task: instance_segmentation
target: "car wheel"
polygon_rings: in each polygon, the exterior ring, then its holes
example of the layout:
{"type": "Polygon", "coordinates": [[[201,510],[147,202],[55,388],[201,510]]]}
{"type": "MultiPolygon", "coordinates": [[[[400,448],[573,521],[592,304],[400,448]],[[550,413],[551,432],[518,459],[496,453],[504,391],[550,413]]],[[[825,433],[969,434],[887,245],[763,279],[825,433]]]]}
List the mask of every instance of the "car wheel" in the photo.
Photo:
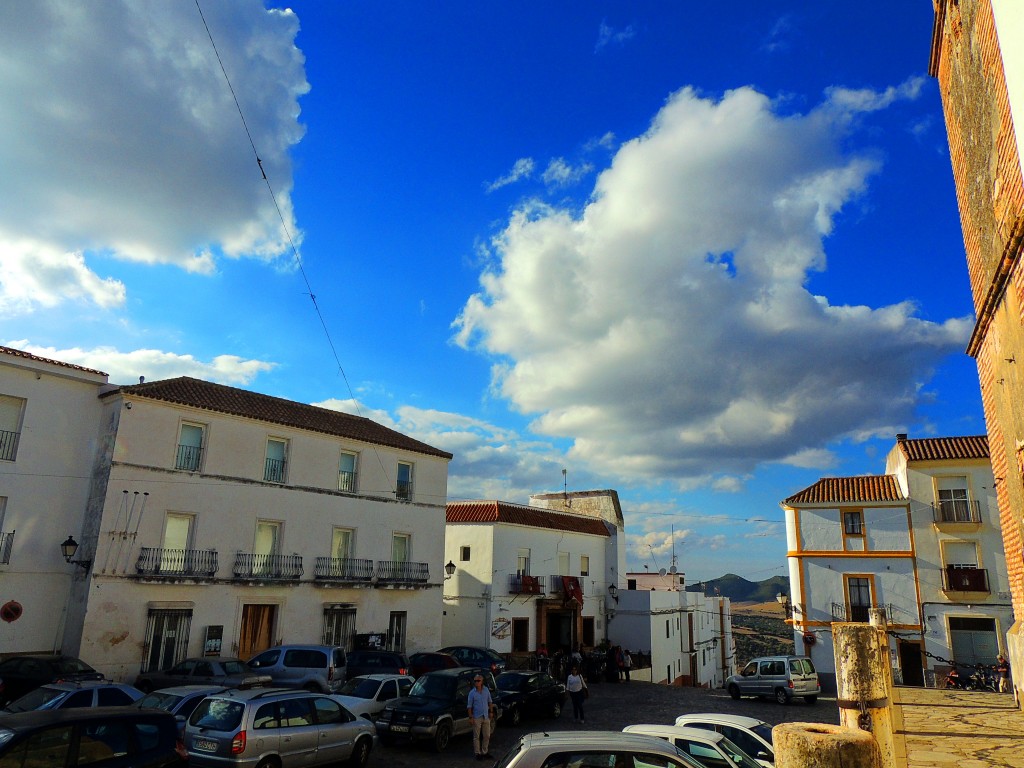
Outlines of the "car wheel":
{"type": "Polygon", "coordinates": [[[435,751],[439,753],[444,751],[447,747],[451,737],[451,725],[447,722],[443,722],[438,725],[435,733],[433,746],[435,751]]]}
{"type": "Polygon", "coordinates": [[[728,691],[730,695],[734,700],[738,700],[741,698],[741,694],[740,690],[736,684],[729,684],[728,691]]]}
{"type": "Polygon", "coordinates": [[[551,716],[557,720],[561,715],[562,711],[562,706],[560,702],[556,701],[552,703],[551,716]]]}
{"type": "Polygon", "coordinates": [[[509,710],[508,715],[510,719],[510,724],[513,726],[517,726],[520,724],[522,717],[520,708],[518,706],[514,706],[509,710]]]}
{"type": "Polygon", "coordinates": [[[256,768],[280,768],[280,765],[277,759],[269,757],[263,760],[258,764],[256,768]]]}
{"type": "Polygon", "coordinates": [[[358,740],[354,746],[352,754],[348,764],[353,768],[365,768],[369,760],[372,744],[370,739],[363,738],[358,740]]]}
{"type": "Polygon", "coordinates": [[[817,700],[817,695],[808,695],[810,696],[805,696],[804,698],[807,704],[814,704],[817,700]]]}
{"type": "Polygon", "coordinates": [[[776,688],[774,694],[775,701],[779,704],[786,705],[790,703],[790,697],[786,690],[782,688],[776,688]]]}

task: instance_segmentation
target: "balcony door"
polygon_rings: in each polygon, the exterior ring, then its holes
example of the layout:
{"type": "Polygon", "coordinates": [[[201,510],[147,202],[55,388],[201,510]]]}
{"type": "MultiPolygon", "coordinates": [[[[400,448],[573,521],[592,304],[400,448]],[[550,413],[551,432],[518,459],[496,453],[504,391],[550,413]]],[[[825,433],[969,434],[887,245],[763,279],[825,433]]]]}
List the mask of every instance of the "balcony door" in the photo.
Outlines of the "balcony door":
{"type": "Polygon", "coordinates": [[[192,515],[172,513],[166,516],[160,567],[162,573],[180,573],[186,570],[188,551],[192,546],[192,532],[194,519],[192,515]]]}
{"type": "Polygon", "coordinates": [[[279,552],[280,543],[281,525],[279,521],[257,521],[253,555],[253,574],[272,574],[278,565],[274,562],[279,552]]]}

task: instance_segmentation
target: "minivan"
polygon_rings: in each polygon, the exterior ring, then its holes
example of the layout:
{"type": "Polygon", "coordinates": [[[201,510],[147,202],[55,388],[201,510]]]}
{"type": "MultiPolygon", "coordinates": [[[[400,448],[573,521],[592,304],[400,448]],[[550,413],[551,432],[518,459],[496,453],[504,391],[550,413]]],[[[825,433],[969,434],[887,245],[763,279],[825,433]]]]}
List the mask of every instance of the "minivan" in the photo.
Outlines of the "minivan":
{"type": "Polygon", "coordinates": [[[810,659],[805,656],[774,656],[757,658],[749,662],[739,674],[731,676],[727,681],[726,687],[733,699],[738,699],[742,696],[772,696],[779,704],[789,704],[794,697],[800,696],[809,704],[815,703],[820,692],[820,685],[817,673],[810,659]]]}
{"type": "Polygon", "coordinates": [[[347,661],[345,649],[341,646],[319,645],[281,645],[269,649],[258,654],[247,662],[249,667],[263,675],[270,675],[274,684],[305,689],[310,692],[337,693],[345,682],[347,661]]]}

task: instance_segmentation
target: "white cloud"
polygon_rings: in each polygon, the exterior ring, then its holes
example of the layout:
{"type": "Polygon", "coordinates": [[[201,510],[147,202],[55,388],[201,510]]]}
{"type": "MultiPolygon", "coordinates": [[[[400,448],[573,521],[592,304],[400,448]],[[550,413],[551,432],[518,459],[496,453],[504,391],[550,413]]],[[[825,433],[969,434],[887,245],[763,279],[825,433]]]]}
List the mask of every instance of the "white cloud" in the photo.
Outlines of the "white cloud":
{"type": "Polygon", "coordinates": [[[593,170],[593,165],[585,163],[575,167],[571,166],[562,158],[553,158],[542,175],[542,179],[548,187],[564,187],[572,185],[578,182],[593,170]]]}
{"type": "Polygon", "coordinates": [[[943,356],[962,349],[973,325],[968,317],[935,323],[919,319],[911,302],[882,307],[835,305],[805,289],[809,273],[826,268],[825,240],[839,211],[867,189],[868,178],[880,168],[870,154],[843,154],[853,111],[875,108],[915,89],[906,84],[874,96],[832,90],[832,100],[806,115],[777,115],[769,98],[745,87],[713,101],[685,88],[672,96],[644,135],[621,145],[581,212],[532,201],[522,204],[492,243],[494,258],[456,321],[455,342],[498,358],[493,370],[494,390],[521,412],[536,415],[532,427],[540,434],[574,439],[569,457],[600,476],[671,479],[683,483],[749,475],[761,462],[796,461],[828,442],[909,421],[923,382],[943,356]]]}
{"type": "Polygon", "coordinates": [[[520,158],[515,163],[509,173],[489,183],[486,187],[486,191],[489,193],[525,178],[529,178],[533,173],[535,168],[535,161],[531,158],[520,158]]]}
{"type": "Polygon", "coordinates": [[[891,86],[880,92],[868,88],[856,89],[851,89],[843,87],[832,87],[826,90],[827,99],[834,107],[851,112],[871,112],[885,109],[898,100],[915,100],[920,94],[921,90],[925,83],[925,77],[915,76],[896,86],[891,86]]]}
{"type": "Polygon", "coordinates": [[[599,28],[598,39],[594,49],[596,53],[611,44],[622,44],[633,38],[636,34],[633,26],[629,25],[621,29],[617,29],[602,21],[599,28]]]}
{"type": "Polygon", "coordinates": [[[277,364],[258,360],[249,360],[232,355],[219,355],[208,361],[200,360],[191,355],[174,353],[151,349],[141,349],[123,352],[110,347],[98,347],[90,349],[71,348],[61,349],[32,345],[25,340],[3,341],[3,345],[18,349],[40,356],[103,371],[108,374],[110,383],[124,385],[137,383],[140,377],[152,380],[186,376],[232,385],[243,385],[251,383],[259,373],[273,370],[277,364]]]}
{"type": "Polygon", "coordinates": [[[615,143],[615,133],[608,131],[600,137],[588,140],[584,146],[584,151],[591,152],[599,149],[610,150],[614,149],[615,143]]]}
{"type": "MultiPolygon", "coordinates": [[[[68,299],[91,301],[104,308],[124,302],[124,285],[96,274],[89,257],[97,253],[146,264],[169,263],[202,274],[214,269],[214,254],[271,259],[288,252],[281,225],[195,5],[115,0],[83,4],[70,0],[11,0],[0,4],[0,165],[4,170],[4,201],[0,209],[0,274],[21,271],[26,258],[43,257],[52,267],[25,284],[0,280],[0,312],[26,311],[68,299]]],[[[302,137],[297,99],[308,90],[302,55],[294,45],[299,21],[290,11],[266,10],[260,0],[224,0],[203,9],[291,233],[300,239],[292,214],[290,196],[292,177],[288,149],[302,137]]]]}

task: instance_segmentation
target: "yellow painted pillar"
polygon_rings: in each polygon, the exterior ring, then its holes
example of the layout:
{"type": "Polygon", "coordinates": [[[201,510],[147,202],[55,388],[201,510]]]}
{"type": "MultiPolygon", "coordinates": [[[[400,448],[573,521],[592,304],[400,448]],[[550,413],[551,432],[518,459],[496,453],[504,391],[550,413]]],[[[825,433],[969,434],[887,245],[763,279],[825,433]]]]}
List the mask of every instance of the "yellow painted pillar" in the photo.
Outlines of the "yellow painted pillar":
{"type": "Polygon", "coordinates": [[[836,666],[837,702],[840,708],[840,724],[851,729],[858,729],[869,733],[878,745],[882,768],[897,768],[892,712],[892,693],[891,670],[886,635],[877,627],[862,623],[833,623],[833,642],[836,666]]]}

